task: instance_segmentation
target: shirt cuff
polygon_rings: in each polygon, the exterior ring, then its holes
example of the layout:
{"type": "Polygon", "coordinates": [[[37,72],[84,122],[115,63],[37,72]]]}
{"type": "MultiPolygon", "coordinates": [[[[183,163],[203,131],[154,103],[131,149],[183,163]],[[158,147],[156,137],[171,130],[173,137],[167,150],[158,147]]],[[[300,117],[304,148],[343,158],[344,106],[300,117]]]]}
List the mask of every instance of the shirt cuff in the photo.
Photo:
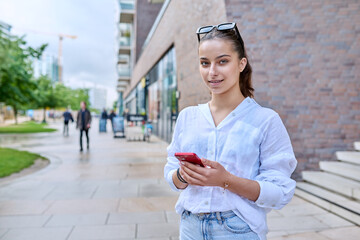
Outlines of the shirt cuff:
{"type": "Polygon", "coordinates": [[[172,177],[175,171],[176,173],[177,169],[175,169],[170,171],[169,172],[167,176],[167,179],[166,179],[170,186],[172,190],[179,192],[181,190],[177,188],[174,183],[172,177]]]}
{"type": "Polygon", "coordinates": [[[259,183],[260,187],[260,193],[258,198],[255,203],[256,204],[260,207],[264,208],[268,208],[277,209],[281,208],[280,204],[282,196],[283,195],[281,189],[274,185],[273,183],[264,181],[256,181],[259,183]]]}

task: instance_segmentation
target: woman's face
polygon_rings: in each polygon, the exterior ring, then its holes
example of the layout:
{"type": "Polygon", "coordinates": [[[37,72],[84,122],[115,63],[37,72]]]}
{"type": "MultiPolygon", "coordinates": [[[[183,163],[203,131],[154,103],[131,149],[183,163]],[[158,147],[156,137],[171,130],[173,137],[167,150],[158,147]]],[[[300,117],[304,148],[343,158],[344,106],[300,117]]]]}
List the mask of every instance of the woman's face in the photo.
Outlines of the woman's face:
{"type": "Polygon", "coordinates": [[[234,51],[233,47],[230,41],[226,40],[216,39],[210,39],[212,40],[207,40],[201,43],[199,47],[199,70],[204,82],[213,94],[221,94],[226,93],[237,88],[236,90],[240,90],[239,85],[239,77],[241,70],[242,72],[246,65],[246,59],[244,58],[240,60],[236,51],[234,51]]]}

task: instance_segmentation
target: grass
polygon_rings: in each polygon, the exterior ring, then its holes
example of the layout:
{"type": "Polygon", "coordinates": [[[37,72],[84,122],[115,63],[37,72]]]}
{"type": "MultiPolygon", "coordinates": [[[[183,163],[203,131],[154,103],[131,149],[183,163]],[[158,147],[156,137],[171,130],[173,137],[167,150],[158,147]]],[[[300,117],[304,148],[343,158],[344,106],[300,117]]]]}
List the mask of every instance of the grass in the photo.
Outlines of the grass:
{"type": "Polygon", "coordinates": [[[46,128],[47,124],[32,122],[33,121],[28,121],[23,123],[15,125],[15,124],[7,126],[0,127],[0,134],[3,133],[34,133],[47,132],[51,132],[56,131],[56,129],[50,128],[46,128]]]}
{"type": "Polygon", "coordinates": [[[0,148],[0,178],[8,176],[12,174],[13,173],[19,172],[23,169],[29,167],[34,164],[35,160],[40,158],[44,159],[44,158],[37,154],[32,153],[25,151],[19,151],[14,149],[6,148],[0,148]]]}

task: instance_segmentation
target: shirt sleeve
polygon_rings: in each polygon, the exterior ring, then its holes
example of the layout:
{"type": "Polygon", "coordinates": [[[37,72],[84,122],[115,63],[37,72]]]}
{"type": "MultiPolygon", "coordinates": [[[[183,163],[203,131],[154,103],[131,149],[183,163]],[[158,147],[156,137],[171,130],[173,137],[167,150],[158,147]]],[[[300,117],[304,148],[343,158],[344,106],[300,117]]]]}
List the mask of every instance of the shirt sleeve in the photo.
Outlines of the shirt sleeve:
{"type": "Polygon", "coordinates": [[[167,162],[164,168],[164,177],[169,184],[171,188],[175,191],[179,191],[181,190],[177,188],[173,182],[172,177],[174,173],[179,167],[179,163],[178,159],[173,156],[177,152],[181,152],[180,150],[180,146],[179,142],[181,131],[182,125],[181,127],[182,117],[183,113],[181,111],[176,121],[175,128],[173,134],[172,140],[170,144],[167,148],[167,162]]]}
{"type": "Polygon", "coordinates": [[[260,162],[259,175],[254,179],[260,184],[260,195],[255,203],[260,207],[276,209],[280,209],[290,202],[294,194],[296,183],[290,176],[296,168],[297,162],[293,152],[290,139],[285,127],[278,114],[272,117],[265,128],[263,139],[260,145],[260,162]]]}

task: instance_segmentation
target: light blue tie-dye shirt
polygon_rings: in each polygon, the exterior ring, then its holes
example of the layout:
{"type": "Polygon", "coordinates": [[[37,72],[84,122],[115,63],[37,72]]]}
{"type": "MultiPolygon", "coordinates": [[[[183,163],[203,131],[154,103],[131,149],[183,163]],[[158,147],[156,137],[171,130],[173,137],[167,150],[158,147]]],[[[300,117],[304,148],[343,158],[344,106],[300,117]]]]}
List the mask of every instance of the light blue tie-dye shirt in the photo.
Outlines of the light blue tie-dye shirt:
{"type": "Polygon", "coordinates": [[[290,201],[294,193],[296,182],[290,178],[297,164],[288,134],[278,114],[273,110],[262,107],[253,99],[248,97],[239,104],[219,125],[215,126],[208,103],[183,109],[179,115],[176,124],[172,141],[168,148],[168,156],[164,171],[164,175],[173,190],[178,191],[172,180],[172,176],[179,166],[179,161],[173,156],[177,152],[195,152],[199,157],[219,162],[231,173],[239,177],[255,180],[260,184],[260,194],[256,202],[251,201],[232,192],[219,187],[206,187],[190,185],[181,192],[175,208],[180,215],[185,209],[193,213],[203,213],[233,210],[238,216],[248,223],[252,230],[258,234],[261,239],[266,239],[267,228],[266,219],[266,213],[271,209],[280,209],[290,201]]]}

